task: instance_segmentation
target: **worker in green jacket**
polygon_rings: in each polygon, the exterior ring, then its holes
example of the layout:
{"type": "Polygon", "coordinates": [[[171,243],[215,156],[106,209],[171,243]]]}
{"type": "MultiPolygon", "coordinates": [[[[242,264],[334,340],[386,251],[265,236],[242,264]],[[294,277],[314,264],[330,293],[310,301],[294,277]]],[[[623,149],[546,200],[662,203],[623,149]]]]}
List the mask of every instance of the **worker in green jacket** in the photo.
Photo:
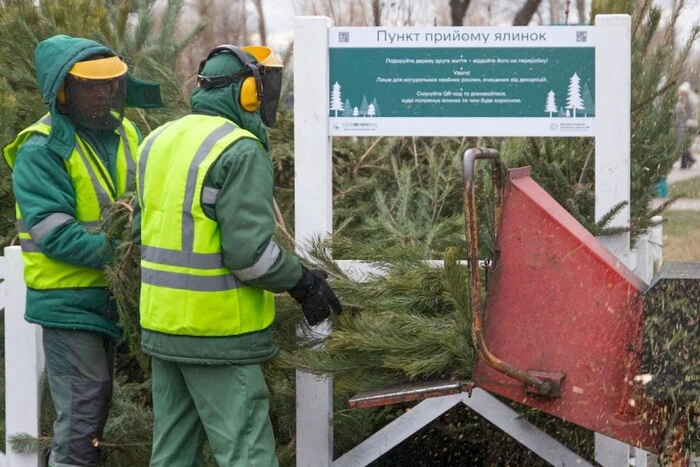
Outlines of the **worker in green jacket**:
{"type": "Polygon", "coordinates": [[[3,149],[3,156],[12,169],[17,219],[27,288],[25,320],[42,326],[46,369],[52,400],[57,416],[54,426],[50,466],[97,466],[99,457],[99,444],[108,413],[111,396],[116,338],[121,337],[115,304],[109,293],[103,269],[112,258],[113,246],[105,234],[97,232],[110,205],[135,183],[135,156],[141,136],[136,126],[122,116],[125,105],[153,107],[162,105],[157,84],[137,81],[127,73],[127,65],[108,48],[91,40],[58,35],[40,42],[35,50],[35,63],[38,83],[49,112],[22,132],[3,149]]]}
{"type": "Polygon", "coordinates": [[[154,425],[151,467],[200,465],[202,444],[207,438],[219,466],[277,466],[273,433],[268,413],[268,393],[260,364],[275,357],[279,350],[271,343],[271,326],[275,317],[273,293],[287,291],[300,303],[308,324],[315,326],[342,307],[321,272],[303,267],[298,258],[274,243],[273,166],[268,150],[266,127],[274,124],[280,90],[282,65],[269,48],[222,46],[215,48],[200,64],[197,87],[190,98],[191,114],[157,128],[140,146],[138,156],[137,187],[140,210],[135,217],[135,238],[141,240],[141,303],[142,350],[152,357],[154,425]]]}

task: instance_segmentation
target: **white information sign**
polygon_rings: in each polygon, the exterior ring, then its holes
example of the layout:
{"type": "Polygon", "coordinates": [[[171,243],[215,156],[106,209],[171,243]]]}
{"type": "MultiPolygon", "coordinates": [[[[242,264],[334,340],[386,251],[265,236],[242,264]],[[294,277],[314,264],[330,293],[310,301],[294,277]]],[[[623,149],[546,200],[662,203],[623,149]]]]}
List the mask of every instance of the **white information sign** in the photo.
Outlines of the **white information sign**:
{"type": "Polygon", "coordinates": [[[392,28],[349,28],[337,27],[329,29],[329,130],[331,135],[458,136],[594,136],[595,106],[595,29],[589,26],[536,27],[392,28]]]}

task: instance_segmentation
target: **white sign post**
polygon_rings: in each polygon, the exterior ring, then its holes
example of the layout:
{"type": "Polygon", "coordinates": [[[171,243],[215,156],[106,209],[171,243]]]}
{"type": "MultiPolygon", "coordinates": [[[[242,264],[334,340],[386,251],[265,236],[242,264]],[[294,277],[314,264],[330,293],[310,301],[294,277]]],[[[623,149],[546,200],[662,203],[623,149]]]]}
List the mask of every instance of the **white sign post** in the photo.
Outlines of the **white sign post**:
{"type": "MultiPolygon", "coordinates": [[[[600,220],[612,207],[621,202],[630,202],[630,146],[631,128],[630,117],[631,95],[631,18],[627,15],[600,15],[595,18],[597,34],[601,44],[606,46],[596,47],[596,63],[599,71],[596,75],[596,92],[597,126],[595,144],[595,221],[600,220]]],[[[630,237],[628,233],[611,237],[601,238],[602,243],[632,270],[635,265],[629,261],[630,237]]],[[[629,203],[612,221],[611,227],[629,227],[630,219],[629,203]]]]}
{"type": "MultiPolygon", "coordinates": [[[[610,227],[630,227],[630,146],[631,128],[630,117],[631,95],[631,19],[629,15],[600,15],[595,18],[597,36],[602,46],[596,48],[596,93],[597,127],[595,142],[595,221],[599,220],[617,204],[621,202],[629,203],[612,220],[610,227]]],[[[595,460],[604,467],[614,467],[628,464],[630,456],[630,446],[601,434],[595,433],[595,460]]],[[[628,232],[618,235],[600,238],[601,242],[631,270],[636,269],[636,260],[630,252],[630,237],[628,232]]],[[[641,457],[642,453],[638,452],[636,457],[641,457]]]]}
{"type": "MultiPolygon", "coordinates": [[[[305,246],[309,240],[332,232],[332,204],[331,145],[327,122],[328,76],[328,31],[330,19],[323,17],[296,17],[294,25],[294,83],[295,95],[294,108],[295,130],[294,146],[295,154],[295,238],[298,253],[303,256],[305,246]]],[[[333,412],[332,379],[297,370],[296,381],[297,413],[296,418],[296,457],[298,466],[309,467],[324,467],[331,464],[333,455],[333,437],[332,422],[333,412]]]]}
{"type": "Polygon", "coordinates": [[[40,453],[17,453],[11,447],[10,438],[20,433],[36,437],[40,437],[40,417],[42,386],[42,373],[44,369],[44,359],[41,327],[24,321],[26,298],[26,286],[23,279],[23,266],[20,246],[11,246],[4,249],[6,274],[4,283],[5,299],[4,321],[5,325],[5,381],[6,459],[8,467],[37,467],[43,464],[40,453]]]}

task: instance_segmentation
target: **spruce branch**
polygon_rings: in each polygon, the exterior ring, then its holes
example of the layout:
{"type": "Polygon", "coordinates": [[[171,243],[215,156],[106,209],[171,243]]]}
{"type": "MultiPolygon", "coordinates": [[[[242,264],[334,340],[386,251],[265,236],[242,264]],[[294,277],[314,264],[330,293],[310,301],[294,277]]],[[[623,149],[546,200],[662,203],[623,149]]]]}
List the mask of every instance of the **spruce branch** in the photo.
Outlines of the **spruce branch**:
{"type": "Polygon", "coordinates": [[[445,268],[436,268],[416,255],[406,251],[394,258],[381,261],[382,276],[370,275],[360,282],[349,279],[335,266],[329,265],[330,258],[324,245],[332,244],[341,250],[360,243],[360,239],[346,239],[336,236],[323,242],[316,243],[308,256],[334,274],[332,285],[347,311],[334,320],[334,332],[320,341],[295,349],[284,349],[277,363],[288,368],[301,368],[308,371],[335,375],[336,391],[367,390],[407,381],[424,380],[446,375],[453,377],[469,377],[475,356],[470,339],[471,316],[468,297],[466,268],[458,264],[458,248],[447,251],[445,268]]]}
{"type": "Polygon", "coordinates": [[[25,432],[21,432],[9,436],[9,442],[15,452],[25,454],[30,454],[39,452],[45,455],[51,450],[52,442],[52,437],[43,436],[35,437],[25,432]]]}
{"type": "Polygon", "coordinates": [[[277,200],[273,197],[273,207],[276,225],[283,235],[287,242],[286,247],[293,248],[296,242],[294,236],[288,232],[285,221],[278,204],[277,200]]]}
{"type": "Polygon", "coordinates": [[[384,137],[378,137],[370,146],[358,159],[353,170],[353,175],[357,175],[361,168],[365,159],[381,141],[384,137]]]}
{"type": "Polygon", "coordinates": [[[141,350],[140,342],[139,305],[139,297],[141,281],[140,272],[140,250],[132,238],[132,229],[134,210],[133,206],[136,202],[136,196],[134,192],[129,192],[113,203],[107,214],[105,224],[101,227],[109,239],[113,239],[116,245],[113,252],[113,261],[106,267],[105,272],[110,289],[115,300],[120,319],[120,325],[124,332],[124,339],[132,361],[136,363],[134,379],[144,381],[150,372],[150,362],[148,358],[141,350]]]}

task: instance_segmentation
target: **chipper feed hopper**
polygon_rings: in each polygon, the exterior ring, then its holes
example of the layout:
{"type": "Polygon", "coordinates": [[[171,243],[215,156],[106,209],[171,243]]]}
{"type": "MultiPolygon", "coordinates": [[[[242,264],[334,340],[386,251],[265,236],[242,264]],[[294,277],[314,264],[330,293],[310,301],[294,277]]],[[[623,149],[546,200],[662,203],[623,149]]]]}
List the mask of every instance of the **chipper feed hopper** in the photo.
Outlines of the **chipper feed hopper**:
{"type": "MultiPolygon", "coordinates": [[[[683,438],[683,424],[668,422],[674,401],[663,391],[666,386],[685,386],[682,394],[694,394],[694,401],[675,400],[675,404],[696,403],[700,381],[680,369],[666,368],[659,372],[653,367],[665,359],[663,344],[650,351],[643,338],[644,316],[654,313],[671,313],[663,303],[675,300],[673,289],[658,291],[675,279],[689,281],[690,287],[678,287],[676,293],[687,295],[687,290],[698,290],[700,275],[682,267],[663,270],[648,287],[531,178],[529,167],[509,170],[504,190],[501,181],[502,172],[498,152],[488,149],[470,149],[464,156],[465,202],[473,322],[472,335],[479,357],[473,373],[473,385],[610,437],[655,453],[671,438],[683,438]],[[486,266],[487,274],[479,267],[478,236],[474,182],[475,164],[478,159],[490,160],[494,191],[495,253],[486,266]],[[649,374],[665,375],[666,381],[649,381],[649,374]],[[486,296],[482,298],[482,276],[488,276],[486,296]]],[[[691,302],[692,310],[686,310],[675,325],[697,330],[698,301],[691,302]]]]}

